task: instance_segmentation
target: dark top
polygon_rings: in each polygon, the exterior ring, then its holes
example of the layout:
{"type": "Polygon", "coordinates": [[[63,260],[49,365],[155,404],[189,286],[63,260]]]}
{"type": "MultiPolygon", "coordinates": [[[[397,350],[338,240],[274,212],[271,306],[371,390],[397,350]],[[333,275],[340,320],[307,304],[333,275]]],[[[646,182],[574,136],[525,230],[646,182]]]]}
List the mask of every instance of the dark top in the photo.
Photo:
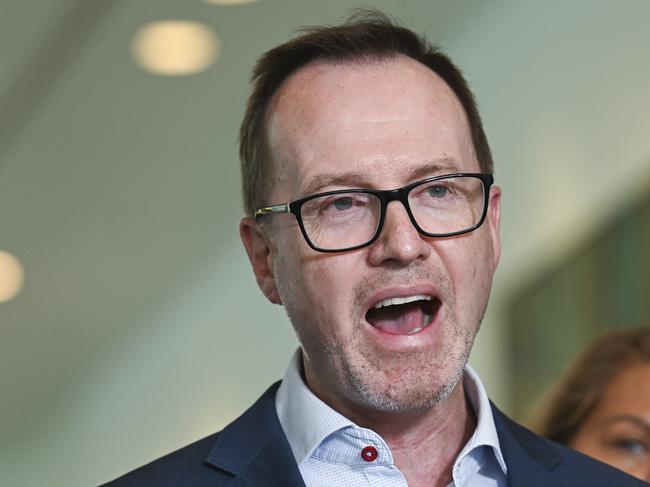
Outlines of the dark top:
{"type": "MultiPolygon", "coordinates": [[[[169,454],[102,486],[107,487],[255,487],[305,487],[294,457],[276,414],[275,395],[279,382],[270,387],[245,413],[221,431],[169,454]]],[[[545,439],[512,421],[492,405],[494,418],[503,455],[508,468],[507,483],[509,487],[648,487],[646,483],[573,450],[545,439]]]]}

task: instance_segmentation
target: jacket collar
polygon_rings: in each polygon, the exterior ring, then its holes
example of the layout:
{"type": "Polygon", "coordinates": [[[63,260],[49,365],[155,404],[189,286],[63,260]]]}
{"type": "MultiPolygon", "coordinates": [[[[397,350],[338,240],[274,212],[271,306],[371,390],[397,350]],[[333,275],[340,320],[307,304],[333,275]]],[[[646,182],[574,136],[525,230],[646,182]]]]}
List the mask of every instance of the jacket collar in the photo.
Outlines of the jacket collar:
{"type": "Polygon", "coordinates": [[[555,445],[514,422],[504,415],[495,405],[491,403],[494,420],[496,426],[503,455],[508,466],[508,486],[516,486],[537,487],[554,485],[550,482],[549,475],[565,458],[555,445]]]}
{"type": "Polygon", "coordinates": [[[305,487],[288,443],[280,425],[276,412],[274,400],[279,381],[270,387],[245,413],[219,433],[215,442],[205,462],[233,476],[232,480],[223,484],[229,487],[245,486],[284,487],[305,487]]]}
{"type": "MultiPolygon", "coordinates": [[[[229,474],[233,478],[224,484],[230,487],[305,487],[293,454],[278,419],[275,406],[275,395],[280,382],[276,382],[245,413],[219,433],[205,462],[229,474]]],[[[510,420],[492,404],[492,410],[501,448],[508,467],[508,486],[538,487],[551,485],[549,475],[563,460],[563,456],[556,446],[510,420]]]]}

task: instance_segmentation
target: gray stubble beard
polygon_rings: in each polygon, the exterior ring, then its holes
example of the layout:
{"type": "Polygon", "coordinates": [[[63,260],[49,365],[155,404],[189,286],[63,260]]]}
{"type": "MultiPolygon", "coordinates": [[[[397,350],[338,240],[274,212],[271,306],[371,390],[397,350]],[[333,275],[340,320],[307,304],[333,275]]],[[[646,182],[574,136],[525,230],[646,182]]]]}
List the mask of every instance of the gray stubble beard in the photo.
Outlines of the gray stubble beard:
{"type": "MultiPolygon", "coordinates": [[[[468,359],[475,333],[468,333],[463,337],[459,337],[463,343],[462,353],[457,357],[450,353],[444,356],[430,357],[430,350],[419,350],[412,352],[402,352],[403,360],[398,355],[391,360],[403,361],[410,366],[398,377],[402,384],[387,383],[385,364],[370,351],[361,351],[365,363],[356,366],[350,361],[340,345],[328,347],[328,357],[338,357],[342,375],[339,379],[353,396],[356,402],[368,408],[383,412],[412,412],[430,409],[445,401],[460,382],[463,376],[463,371],[468,359]],[[448,376],[430,377],[438,371],[447,374],[445,366],[452,361],[452,369],[448,376]]],[[[454,319],[453,329],[458,333],[462,330],[454,319]]]]}
{"type": "MultiPolygon", "coordinates": [[[[314,335],[303,336],[298,333],[299,327],[294,326],[305,355],[304,359],[313,365],[320,365],[324,370],[314,370],[314,374],[330,374],[319,379],[323,383],[331,383],[332,379],[342,386],[347,400],[366,408],[384,412],[406,412],[430,409],[445,401],[462,379],[464,368],[468,360],[475,336],[478,331],[482,318],[470,328],[462,328],[455,313],[444,317],[445,331],[453,344],[461,346],[462,350],[446,350],[443,356],[430,357],[431,350],[406,351],[391,355],[390,359],[393,363],[402,362],[407,366],[398,380],[408,383],[406,386],[389,382],[386,378],[388,372],[381,356],[369,348],[362,336],[363,323],[356,323],[353,334],[346,343],[314,343],[314,335]],[[429,374],[434,374],[452,361],[451,373],[443,372],[448,377],[427,378],[429,374]],[[349,350],[357,351],[363,363],[353,364],[349,350]],[[309,348],[316,351],[307,356],[309,348]]],[[[400,278],[393,274],[389,277],[380,276],[373,281],[372,289],[414,279],[436,280],[447,309],[455,310],[455,299],[448,282],[439,276],[432,276],[423,268],[416,268],[400,278]]],[[[354,289],[354,302],[349,320],[356,320],[367,295],[368,284],[354,289]]],[[[304,311],[295,317],[287,306],[286,310],[292,323],[296,318],[306,324],[311,320],[304,311]]],[[[320,313],[317,309],[311,313],[320,313]]]]}
{"type": "MultiPolygon", "coordinates": [[[[340,374],[339,381],[345,385],[355,402],[378,411],[387,412],[406,412],[430,409],[445,401],[460,382],[482,319],[469,328],[462,327],[455,313],[446,316],[437,326],[446,326],[445,333],[460,350],[445,350],[442,356],[431,357],[431,350],[418,350],[401,352],[390,357],[391,363],[402,363],[407,366],[398,377],[402,384],[388,383],[386,365],[378,355],[368,348],[362,337],[361,327],[365,324],[358,323],[347,347],[342,344],[329,344],[324,352],[331,367],[340,374]],[[344,348],[357,350],[363,359],[363,364],[353,364],[344,348]],[[427,375],[442,373],[442,377],[432,378],[427,375]],[[451,363],[451,369],[448,374],[446,365],[451,363]]],[[[448,282],[439,275],[431,276],[427,268],[410,268],[408,274],[399,280],[406,282],[414,279],[436,281],[447,310],[455,310],[455,299],[448,282]]],[[[396,281],[394,273],[391,277],[380,276],[373,283],[373,288],[390,286],[396,281]]],[[[359,309],[367,294],[365,287],[355,289],[354,308],[359,309]]],[[[355,319],[354,313],[351,319],[355,319]]]]}

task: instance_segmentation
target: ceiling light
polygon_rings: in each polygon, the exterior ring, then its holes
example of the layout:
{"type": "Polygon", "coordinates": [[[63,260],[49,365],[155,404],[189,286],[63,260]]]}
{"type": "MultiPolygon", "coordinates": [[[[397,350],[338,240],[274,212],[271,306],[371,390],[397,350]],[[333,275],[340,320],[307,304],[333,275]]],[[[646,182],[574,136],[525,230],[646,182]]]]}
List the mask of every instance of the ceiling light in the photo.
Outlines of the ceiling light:
{"type": "Polygon", "coordinates": [[[8,301],[14,298],[19,293],[23,286],[24,280],[24,271],[22,265],[15,256],[7,252],[0,250],[0,303],[8,301]]]}
{"type": "Polygon", "coordinates": [[[175,76],[194,74],[205,70],[215,62],[218,56],[220,48],[220,42],[215,32],[207,26],[199,22],[175,20],[148,23],[140,27],[134,36],[132,42],[132,54],[136,63],[143,69],[158,75],[175,76]]]}

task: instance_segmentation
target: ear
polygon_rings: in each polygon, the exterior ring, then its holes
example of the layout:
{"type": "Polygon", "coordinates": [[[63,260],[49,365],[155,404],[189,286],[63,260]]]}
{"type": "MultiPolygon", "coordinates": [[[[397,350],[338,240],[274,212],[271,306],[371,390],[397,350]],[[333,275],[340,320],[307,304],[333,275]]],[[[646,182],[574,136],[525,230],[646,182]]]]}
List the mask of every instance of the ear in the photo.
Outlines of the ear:
{"type": "Polygon", "coordinates": [[[259,227],[254,218],[242,218],[239,228],[241,239],[245,248],[255,276],[258,285],[263,293],[272,303],[281,305],[282,303],[275,281],[271,252],[271,247],[266,236],[259,227]]]}
{"type": "Polygon", "coordinates": [[[500,211],[501,189],[497,186],[492,186],[490,190],[489,202],[487,220],[491,237],[493,249],[493,268],[496,269],[501,253],[500,226],[500,211]]]}

